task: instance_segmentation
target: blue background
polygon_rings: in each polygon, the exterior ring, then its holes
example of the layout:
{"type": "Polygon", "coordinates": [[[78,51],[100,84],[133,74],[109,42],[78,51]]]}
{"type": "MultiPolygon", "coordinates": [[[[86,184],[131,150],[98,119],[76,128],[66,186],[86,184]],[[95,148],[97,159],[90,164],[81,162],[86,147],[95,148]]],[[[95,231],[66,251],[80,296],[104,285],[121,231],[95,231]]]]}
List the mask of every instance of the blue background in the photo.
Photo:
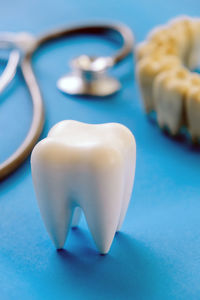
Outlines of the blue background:
{"type": "MultiPolygon", "coordinates": [[[[40,50],[34,57],[34,68],[42,90],[45,102],[46,122],[42,137],[45,137],[49,129],[57,122],[64,119],[73,119],[90,123],[113,122],[121,122],[130,128],[136,137],[137,147],[137,164],[134,190],[129,209],[121,233],[117,233],[108,256],[100,256],[96,250],[84,220],[80,223],[80,229],[71,232],[66,245],[66,251],[56,252],[48,237],[41,220],[34,193],[31,177],[29,159],[10,177],[0,184],[0,299],[116,299],[163,299],[200,299],[200,172],[199,149],[193,147],[182,138],[172,139],[161,132],[154,122],[148,120],[144,114],[134,75],[131,58],[113,72],[122,79],[123,89],[119,94],[103,100],[75,98],[63,95],[55,87],[56,80],[69,70],[68,63],[71,58],[83,53],[91,54],[110,55],[115,49],[115,45],[98,38],[84,37],[49,45],[40,50]]],[[[0,30],[20,31],[24,30],[38,34],[56,26],[84,21],[118,20],[127,24],[135,33],[137,41],[143,40],[150,29],[177,15],[184,14],[195,16],[200,8],[200,1],[162,1],[104,0],[92,1],[88,0],[26,1],[21,0],[15,1],[1,1],[0,30]]],[[[13,152],[26,135],[31,119],[31,104],[28,93],[19,73],[11,86],[0,99],[0,160],[2,161],[13,152]]]]}

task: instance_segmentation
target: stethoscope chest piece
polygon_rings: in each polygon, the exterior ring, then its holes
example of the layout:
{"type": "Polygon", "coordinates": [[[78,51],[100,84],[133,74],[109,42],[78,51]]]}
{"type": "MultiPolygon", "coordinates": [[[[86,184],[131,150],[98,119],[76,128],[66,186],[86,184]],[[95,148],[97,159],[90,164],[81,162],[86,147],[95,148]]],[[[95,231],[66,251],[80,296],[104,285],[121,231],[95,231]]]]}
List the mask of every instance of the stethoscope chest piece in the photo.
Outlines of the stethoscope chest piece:
{"type": "Polygon", "coordinates": [[[73,70],[72,72],[61,77],[57,82],[57,86],[59,90],[65,93],[72,95],[85,95],[92,96],[103,97],[111,95],[115,93],[119,90],[121,86],[120,82],[116,79],[107,75],[106,71],[108,68],[113,66],[112,57],[92,57],[85,55],[81,55],[73,60],[71,64],[73,70]]]}

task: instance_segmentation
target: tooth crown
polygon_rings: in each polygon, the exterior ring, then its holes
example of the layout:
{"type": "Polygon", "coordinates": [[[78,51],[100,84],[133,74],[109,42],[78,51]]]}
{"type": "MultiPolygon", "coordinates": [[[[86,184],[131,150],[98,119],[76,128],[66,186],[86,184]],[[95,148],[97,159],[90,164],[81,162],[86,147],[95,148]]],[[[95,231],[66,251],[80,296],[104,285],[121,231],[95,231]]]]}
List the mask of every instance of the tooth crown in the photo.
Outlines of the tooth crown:
{"type": "Polygon", "coordinates": [[[146,57],[140,60],[137,65],[136,70],[138,81],[143,98],[146,111],[147,112],[149,112],[154,109],[154,105],[155,103],[153,93],[153,84],[155,80],[156,76],[162,72],[169,70],[180,64],[180,60],[177,57],[171,56],[164,57],[159,55],[154,54],[154,56],[150,57],[146,57]]]}
{"type": "Polygon", "coordinates": [[[188,71],[183,68],[178,68],[173,70],[166,72],[161,73],[156,79],[154,85],[154,96],[158,122],[161,128],[165,127],[165,126],[169,128],[172,135],[177,134],[181,127],[185,122],[184,118],[185,114],[185,98],[187,94],[189,84],[188,83],[188,71]]]}
{"type": "Polygon", "coordinates": [[[191,73],[184,66],[193,69],[200,64],[200,19],[196,18],[190,18],[186,16],[182,16],[171,21],[165,26],[161,26],[151,31],[146,41],[141,43],[136,50],[137,58],[137,64],[136,68],[138,81],[146,112],[148,113],[156,109],[158,123],[161,128],[168,128],[169,132],[173,135],[177,134],[180,130],[182,126],[187,126],[193,140],[200,138],[200,121],[199,123],[200,116],[199,97],[200,75],[191,73]]]}
{"type": "Polygon", "coordinates": [[[134,138],[132,134],[125,126],[115,123],[96,125],[86,124],[74,121],[64,121],[59,123],[51,129],[47,137],[36,145],[33,151],[31,159],[32,174],[40,210],[49,235],[57,248],[63,248],[70,225],[76,225],[80,212],[80,207],[83,211],[95,242],[100,252],[105,254],[109,251],[115,232],[120,228],[126,213],[132,190],[135,170],[136,147],[134,138]]]}
{"type": "Polygon", "coordinates": [[[138,46],[136,50],[136,57],[137,61],[145,57],[157,55],[163,57],[164,55],[175,56],[179,56],[179,51],[177,45],[174,43],[167,43],[166,45],[165,41],[157,43],[152,41],[148,41],[150,42],[141,42],[138,46]]]}

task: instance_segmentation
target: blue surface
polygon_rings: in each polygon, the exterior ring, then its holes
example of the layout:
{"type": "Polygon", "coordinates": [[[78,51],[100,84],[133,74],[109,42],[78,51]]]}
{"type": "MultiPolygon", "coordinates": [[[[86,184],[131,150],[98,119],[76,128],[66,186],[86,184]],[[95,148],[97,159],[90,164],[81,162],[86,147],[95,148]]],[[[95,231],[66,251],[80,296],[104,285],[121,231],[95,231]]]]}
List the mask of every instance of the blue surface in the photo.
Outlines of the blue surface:
{"type": "MultiPolygon", "coordinates": [[[[67,299],[71,300],[80,299],[132,299],[145,300],[158,299],[183,300],[200,299],[200,191],[199,176],[200,172],[199,151],[180,139],[173,140],[160,132],[156,125],[144,116],[130,60],[114,72],[123,81],[123,89],[119,94],[104,100],[71,98],[58,92],[55,86],[56,80],[68,70],[68,62],[70,58],[82,53],[99,54],[109,54],[115,49],[113,44],[87,37],[53,44],[37,53],[34,59],[34,69],[39,80],[45,101],[46,119],[43,138],[53,124],[64,119],[73,119],[93,123],[114,121],[123,123],[131,129],[135,135],[137,144],[137,164],[134,191],[128,213],[121,232],[115,237],[109,256],[100,256],[96,250],[84,220],[82,220],[80,229],[71,232],[66,245],[67,251],[56,252],[47,235],[40,217],[33,189],[28,159],[18,171],[0,185],[0,299],[67,299]]],[[[14,31],[25,30],[37,34],[55,26],[90,20],[118,20],[124,22],[134,30],[137,40],[142,40],[151,28],[179,14],[195,15],[200,9],[200,1],[143,1],[121,0],[75,1],[65,0],[49,1],[8,1],[1,2],[1,30],[10,30],[14,31]]],[[[12,87],[0,100],[0,160],[5,159],[20,143],[24,138],[31,119],[31,104],[19,73],[12,87]]]]}

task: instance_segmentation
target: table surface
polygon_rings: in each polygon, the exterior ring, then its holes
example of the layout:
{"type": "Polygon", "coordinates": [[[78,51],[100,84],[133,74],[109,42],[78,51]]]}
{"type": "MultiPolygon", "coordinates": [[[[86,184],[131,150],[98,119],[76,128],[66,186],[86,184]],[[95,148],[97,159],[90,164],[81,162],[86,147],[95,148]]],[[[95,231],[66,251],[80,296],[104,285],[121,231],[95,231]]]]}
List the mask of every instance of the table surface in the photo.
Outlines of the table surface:
{"type": "MultiPolygon", "coordinates": [[[[121,232],[116,235],[109,254],[101,257],[96,250],[85,222],[83,218],[78,230],[70,232],[65,251],[57,253],[48,237],[41,220],[34,193],[30,170],[30,162],[29,158],[15,173],[0,185],[0,298],[4,300],[9,299],[124,299],[171,299],[200,299],[200,191],[199,176],[200,172],[199,149],[193,147],[182,138],[172,139],[161,132],[154,122],[148,120],[144,114],[134,74],[131,58],[113,71],[119,77],[123,85],[121,92],[106,99],[70,97],[60,93],[55,86],[56,80],[69,70],[68,61],[73,57],[83,53],[92,54],[109,55],[117,48],[112,42],[90,37],[81,37],[59,42],[43,48],[34,56],[34,69],[41,87],[45,102],[46,120],[42,137],[46,136],[49,129],[60,120],[71,119],[92,123],[115,122],[123,123],[131,129],[135,136],[137,144],[137,164],[134,190],[129,209],[121,232]]],[[[135,1],[129,0],[67,1],[63,0],[51,1],[28,1],[22,0],[14,1],[8,0],[1,3],[1,30],[12,31],[28,31],[36,34],[57,26],[85,21],[118,20],[127,24],[135,33],[137,42],[144,39],[149,30],[159,24],[163,24],[176,15],[185,14],[195,16],[200,6],[199,1],[173,1],[135,1]]],[[[26,135],[31,119],[32,108],[27,90],[19,73],[11,86],[0,99],[0,160],[2,161],[14,151],[26,135]]]]}

